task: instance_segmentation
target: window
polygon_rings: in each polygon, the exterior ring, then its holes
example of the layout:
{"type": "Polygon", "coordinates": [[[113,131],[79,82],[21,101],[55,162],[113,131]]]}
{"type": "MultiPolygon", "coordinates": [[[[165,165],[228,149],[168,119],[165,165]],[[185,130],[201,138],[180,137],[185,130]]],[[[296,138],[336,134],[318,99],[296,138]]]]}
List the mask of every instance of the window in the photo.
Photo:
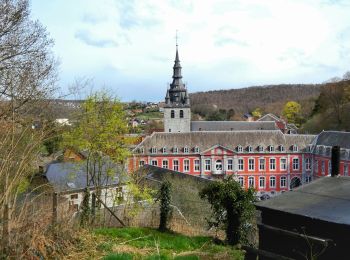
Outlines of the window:
{"type": "Polygon", "coordinates": [[[195,153],[199,153],[200,151],[199,147],[195,147],[195,153]]]}
{"type": "Polygon", "coordinates": [[[182,110],[180,110],[180,118],[183,118],[184,116],[184,111],[182,110]]]}
{"type": "Polygon", "coordinates": [[[249,177],[248,178],[248,187],[251,188],[255,186],[254,179],[255,178],[251,176],[249,177]]]}
{"type": "Polygon", "coordinates": [[[176,147],[173,148],[173,153],[177,154],[178,152],[178,148],[176,147]]]}
{"type": "Polygon", "coordinates": [[[270,188],[275,188],[276,186],[276,177],[275,176],[271,176],[270,179],[270,188]]]}
{"type": "Polygon", "coordinates": [[[145,148],[141,147],[140,146],[139,151],[142,155],[144,153],[144,149],[145,148]]]}
{"type": "Polygon", "coordinates": [[[344,163],[344,176],[348,176],[349,175],[348,166],[348,165],[344,163]]]}
{"type": "Polygon", "coordinates": [[[293,166],[293,170],[299,170],[299,158],[293,158],[293,163],[292,161],[293,166]]]}
{"type": "Polygon", "coordinates": [[[72,199],[78,199],[78,194],[73,194],[69,197],[72,199]]]}
{"type": "Polygon", "coordinates": [[[305,182],[308,183],[310,183],[312,179],[312,177],[310,176],[306,176],[305,178],[305,182]]]}
{"type": "Polygon", "coordinates": [[[157,160],[152,160],[151,163],[152,166],[157,166],[158,165],[157,160]]]}
{"type": "Polygon", "coordinates": [[[259,177],[259,188],[265,188],[265,177],[259,177]]]}
{"type": "Polygon", "coordinates": [[[297,145],[293,145],[292,148],[293,152],[297,152],[298,150],[298,146],[297,145]]]}
{"type": "Polygon", "coordinates": [[[242,159],[238,159],[238,169],[239,171],[243,171],[244,169],[244,160],[242,159]]]}
{"type": "Polygon", "coordinates": [[[168,160],[163,160],[162,163],[162,168],[166,168],[167,170],[168,166],[168,160]]]}
{"type": "Polygon", "coordinates": [[[169,132],[171,132],[171,129],[169,129],[169,132]]]}
{"type": "Polygon", "coordinates": [[[223,167],[222,166],[222,160],[217,160],[215,163],[215,170],[218,171],[222,171],[223,167]]]}
{"type": "Polygon", "coordinates": [[[145,165],[145,161],[144,160],[140,160],[139,163],[139,167],[141,167],[145,165]]]}
{"type": "Polygon", "coordinates": [[[306,158],[305,162],[305,166],[306,170],[311,170],[311,158],[306,158]]]}
{"type": "Polygon", "coordinates": [[[265,171],[265,159],[264,158],[260,158],[259,161],[259,170],[261,171],[265,171]]]}
{"type": "Polygon", "coordinates": [[[175,118],[175,111],[173,110],[171,110],[171,118],[175,118]]]}
{"type": "Polygon", "coordinates": [[[284,152],[285,150],[284,146],[282,145],[280,145],[279,149],[280,147],[279,151],[280,149],[280,152],[284,152]]]}
{"type": "Polygon", "coordinates": [[[286,187],[286,183],[287,179],[285,176],[282,176],[280,179],[280,186],[281,188],[285,188],[286,187]]]}
{"type": "Polygon", "coordinates": [[[325,161],[322,161],[321,164],[321,171],[324,176],[325,173],[325,161]]]}
{"type": "Polygon", "coordinates": [[[238,146],[237,149],[238,152],[243,152],[243,147],[242,146],[238,146]]]}
{"type": "Polygon", "coordinates": [[[331,175],[332,167],[330,159],[328,162],[328,175],[331,175]]]}
{"type": "Polygon", "coordinates": [[[175,171],[179,171],[179,161],[177,160],[173,160],[173,170],[175,171]]]}
{"type": "Polygon", "coordinates": [[[253,171],[255,167],[254,166],[255,160],[253,158],[249,158],[251,159],[248,159],[248,167],[249,171],[253,171]]]}
{"type": "Polygon", "coordinates": [[[269,152],[274,152],[274,146],[270,145],[268,148],[269,152]]]}
{"type": "Polygon", "coordinates": [[[210,171],[211,169],[211,163],[210,159],[206,159],[205,162],[205,169],[206,171],[210,171]]]}
{"type": "Polygon", "coordinates": [[[188,147],[184,147],[184,153],[189,153],[189,148],[188,147]]]}
{"type": "Polygon", "coordinates": [[[287,159],[285,158],[281,158],[280,161],[280,170],[287,170],[287,159]]]}
{"type": "Polygon", "coordinates": [[[157,152],[157,148],[153,147],[151,149],[151,153],[154,154],[158,153],[157,152]]]}
{"type": "Polygon", "coordinates": [[[244,177],[240,176],[239,178],[238,176],[238,182],[242,188],[244,185],[244,177]]]}
{"type": "Polygon", "coordinates": [[[228,159],[227,162],[227,169],[228,171],[232,171],[233,169],[233,160],[232,159],[228,159]]]}
{"type": "Polygon", "coordinates": [[[276,159],[274,158],[270,158],[269,163],[269,169],[272,170],[276,170],[276,159]]]}
{"type": "Polygon", "coordinates": [[[164,148],[163,146],[162,151],[163,154],[167,152],[167,150],[165,146],[164,148]]]}
{"type": "Polygon", "coordinates": [[[184,159],[184,172],[189,172],[190,166],[190,162],[187,158],[185,161],[184,159]]]}
{"type": "Polygon", "coordinates": [[[198,171],[196,172],[200,171],[200,160],[196,160],[198,159],[194,160],[194,171],[198,171]]]}
{"type": "Polygon", "coordinates": [[[252,150],[252,146],[248,146],[247,149],[248,152],[252,152],[253,148],[252,150]]]}
{"type": "Polygon", "coordinates": [[[259,145],[258,147],[258,151],[261,152],[265,151],[264,150],[263,146],[259,145]]]}

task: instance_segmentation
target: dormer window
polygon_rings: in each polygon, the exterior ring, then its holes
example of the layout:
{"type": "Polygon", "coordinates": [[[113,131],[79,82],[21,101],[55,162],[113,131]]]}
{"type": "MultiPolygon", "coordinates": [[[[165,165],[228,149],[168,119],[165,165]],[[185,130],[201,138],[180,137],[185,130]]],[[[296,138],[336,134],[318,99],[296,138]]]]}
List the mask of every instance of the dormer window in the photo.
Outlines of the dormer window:
{"type": "Polygon", "coordinates": [[[274,146],[270,145],[269,147],[268,145],[268,151],[270,152],[274,152],[274,146]]]}
{"type": "Polygon", "coordinates": [[[199,147],[195,147],[195,153],[199,153],[200,151],[199,147]]]}
{"type": "Polygon", "coordinates": [[[139,148],[139,153],[143,154],[144,152],[144,148],[142,147],[139,148]]]}
{"type": "Polygon", "coordinates": [[[253,149],[252,150],[252,146],[249,145],[247,148],[247,150],[250,154],[251,153],[253,149]]]}
{"type": "Polygon", "coordinates": [[[178,152],[178,148],[176,147],[173,148],[173,153],[177,154],[178,152]]]}
{"type": "Polygon", "coordinates": [[[162,150],[162,152],[164,155],[167,151],[166,147],[163,147],[162,150]]]}
{"type": "Polygon", "coordinates": [[[158,153],[157,152],[157,148],[156,147],[152,147],[151,149],[151,153],[154,154],[158,153]]]}
{"type": "Polygon", "coordinates": [[[240,144],[238,147],[237,145],[237,151],[239,152],[243,152],[243,148],[240,144]]]}
{"type": "Polygon", "coordinates": [[[188,147],[184,147],[184,153],[189,153],[189,148],[188,147]]]}
{"type": "Polygon", "coordinates": [[[292,151],[295,152],[299,151],[298,150],[298,146],[297,145],[293,145],[292,147],[292,151]]]}
{"type": "Polygon", "coordinates": [[[284,152],[285,150],[284,146],[282,145],[280,145],[279,148],[280,152],[284,152]]]}
{"type": "Polygon", "coordinates": [[[264,147],[260,145],[258,147],[258,151],[261,152],[265,151],[264,150],[264,147]]]}

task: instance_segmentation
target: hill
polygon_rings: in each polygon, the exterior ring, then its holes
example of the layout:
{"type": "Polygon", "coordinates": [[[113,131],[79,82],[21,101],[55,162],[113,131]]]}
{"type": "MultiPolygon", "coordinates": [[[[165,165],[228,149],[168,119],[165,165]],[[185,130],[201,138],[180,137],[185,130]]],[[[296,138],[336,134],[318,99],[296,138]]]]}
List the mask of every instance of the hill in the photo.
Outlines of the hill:
{"type": "Polygon", "coordinates": [[[221,90],[194,93],[190,94],[191,101],[193,110],[195,113],[199,110],[208,109],[208,107],[227,110],[234,109],[236,116],[241,116],[245,113],[250,112],[257,108],[261,108],[265,112],[275,113],[275,114],[280,115],[283,107],[286,102],[291,100],[296,101],[302,105],[304,115],[309,115],[313,109],[315,100],[318,98],[323,84],[283,84],[277,85],[257,86],[239,89],[221,90]],[[202,107],[207,105],[207,108],[202,107]]]}

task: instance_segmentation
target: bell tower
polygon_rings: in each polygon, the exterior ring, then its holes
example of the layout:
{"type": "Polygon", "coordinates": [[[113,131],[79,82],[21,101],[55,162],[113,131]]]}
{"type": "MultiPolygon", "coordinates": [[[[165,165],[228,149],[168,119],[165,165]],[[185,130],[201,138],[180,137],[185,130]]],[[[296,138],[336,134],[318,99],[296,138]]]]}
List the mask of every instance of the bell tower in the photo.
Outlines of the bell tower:
{"type": "Polygon", "coordinates": [[[167,90],[165,99],[164,116],[164,132],[190,132],[191,111],[190,110],[190,101],[186,86],[182,81],[182,75],[181,71],[182,67],[181,68],[178,51],[178,46],[176,43],[176,53],[175,62],[173,67],[173,71],[172,82],[167,90]]]}

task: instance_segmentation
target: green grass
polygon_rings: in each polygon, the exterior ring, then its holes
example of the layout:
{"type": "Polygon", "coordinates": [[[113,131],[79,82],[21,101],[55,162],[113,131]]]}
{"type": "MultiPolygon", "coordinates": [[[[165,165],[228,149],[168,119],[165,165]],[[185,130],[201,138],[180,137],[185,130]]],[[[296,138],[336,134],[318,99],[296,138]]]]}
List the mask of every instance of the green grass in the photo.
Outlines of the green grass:
{"type": "Polygon", "coordinates": [[[133,259],[150,259],[148,260],[163,259],[196,260],[202,258],[199,256],[205,256],[205,259],[211,259],[212,256],[221,255],[227,256],[222,259],[243,259],[244,257],[242,251],[229,246],[218,245],[213,243],[211,237],[196,236],[192,237],[174,233],[167,232],[163,233],[155,229],[147,228],[99,228],[93,232],[100,237],[104,237],[103,242],[98,245],[97,249],[107,253],[107,256],[103,259],[130,259],[128,255],[117,254],[112,252],[114,245],[125,246],[135,248],[135,253],[132,255],[133,259]],[[147,249],[150,253],[146,256],[137,251],[147,249]],[[118,257],[126,257],[124,258],[116,258],[118,257]]]}
{"type": "Polygon", "coordinates": [[[154,119],[159,119],[163,118],[163,113],[156,111],[158,112],[154,112],[155,111],[151,112],[147,112],[141,113],[136,115],[136,119],[137,118],[145,120],[154,119]]]}

